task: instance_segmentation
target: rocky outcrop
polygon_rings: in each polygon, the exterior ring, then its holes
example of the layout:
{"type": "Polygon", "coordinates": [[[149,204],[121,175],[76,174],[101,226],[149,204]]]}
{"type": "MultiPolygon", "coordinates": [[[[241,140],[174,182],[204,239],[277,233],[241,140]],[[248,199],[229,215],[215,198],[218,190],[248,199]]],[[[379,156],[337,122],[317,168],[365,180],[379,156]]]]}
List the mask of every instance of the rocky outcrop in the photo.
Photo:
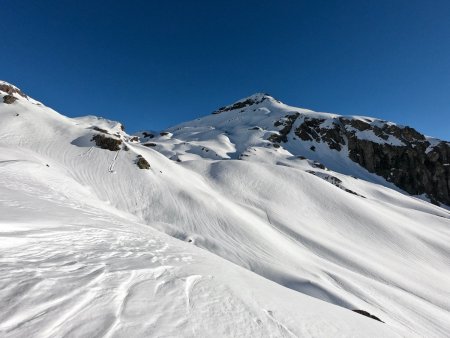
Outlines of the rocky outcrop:
{"type": "MultiPolygon", "coordinates": [[[[429,150],[430,144],[422,135],[415,139],[411,138],[403,146],[396,146],[385,143],[378,143],[368,140],[359,139],[355,136],[350,134],[348,137],[349,158],[358,163],[369,171],[377,174],[409,193],[413,195],[427,194],[431,201],[436,204],[442,203],[450,205],[450,144],[443,141],[429,150]]],[[[404,130],[408,137],[416,133],[416,131],[404,130]]]]}
{"type": "Polygon", "coordinates": [[[325,122],[325,119],[316,119],[308,117],[305,117],[304,122],[295,130],[295,134],[302,140],[307,141],[314,141],[318,142],[322,141],[327,143],[331,149],[334,149],[340,151],[345,144],[345,140],[343,137],[342,128],[340,123],[333,123],[333,127],[329,128],[321,127],[321,124],[325,122]]]}
{"type": "Polygon", "coordinates": [[[101,133],[109,134],[107,130],[101,128],[96,126],[93,126],[92,129],[96,131],[103,132],[101,133]]]}
{"type": "Polygon", "coordinates": [[[131,137],[130,137],[129,141],[135,143],[139,142],[139,137],[137,136],[133,136],[131,137]]]}
{"type": "Polygon", "coordinates": [[[122,140],[110,137],[105,136],[101,134],[97,134],[92,137],[92,141],[94,141],[98,147],[112,151],[119,151],[121,148],[122,140]]]}
{"type": "Polygon", "coordinates": [[[287,142],[287,136],[290,132],[294,123],[299,116],[301,114],[297,112],[292,113],[294,114],[289,114],[285,116],[285,118],[279,120],[274,123],[274,126],[279,127],[279,126],[283,126],[283,127],[279,132],[278,134],[272,134],[269,138],[270,141],[275,143],[286,142],[287,142]]]}
{"type": "Polygon", "coordinates": [[[154,138],[155,135],[151,133],[149,133],[144,131],[143,133],[142,131],[142,134],[144,138],[154,138]]]}
{"type": "Polygon", "coordinates": [[[320,138],[319,134],[320,126],[321,123],[325,122],[325,119],[317,119],[306,117],[305,117],[303,122],[295,131],[295,133],[301,140],[306,141],[313,141],[320,142],[320,138]]]}
{"type": "Polygon", "coordinates": [[[17,98],[11,95],[5,95],[3,98],[3,102],[6,104],[10,104],[14,103],[17,99],[17,98]]]}
{"type": "Polygon", "coordinates": [[[21,90],[16,87],[6,83],[0,83],[0,91],[6,92],[6,93],[10,95],[17,94],[25,98],[27,98],[27,95],[21,91],[21,90]]]}
{"type": "MultiPolygon", "coordinates": [[[[363,198],[367,198],[366,197],[355,192],[343,186],[342,181],[338,178],[329,174],[326,174],[322,172],[320,172],[314,171],[310,170],[305,171],[324,180],[328,182],[346,192],[363,198]]],[[[325,169],[325,167],[322,168],[325,169]]]]}
{"type": "Polygon", "coordinates": [[[136,160],[136,164],[140,169],[144,169],[146,170],[150,169],[150,165],[146,159],[141,155],[138,155],[136,160]]]}
{"type": "MultiPolygon", "coordinates": [[[[433,203],[450,205],[450,143],[442,141],[432,146],[425,136],[414,129],[406,126],[400,126],[380,120],[376,121],[338,117],[330,120],[305,116],[302,123],[295,128],[295,134],[303,141],[326,143],[330,149],[340,151],[347,147],[350,159],[359,164],[371,172],[381,176],[412,195],[426,194],[433,203]]],[[[288,133],[292,130],[292,123],[287,119],[278,135],[269,136],[269,140],[273,142],[286,142],[288,133]]]]}

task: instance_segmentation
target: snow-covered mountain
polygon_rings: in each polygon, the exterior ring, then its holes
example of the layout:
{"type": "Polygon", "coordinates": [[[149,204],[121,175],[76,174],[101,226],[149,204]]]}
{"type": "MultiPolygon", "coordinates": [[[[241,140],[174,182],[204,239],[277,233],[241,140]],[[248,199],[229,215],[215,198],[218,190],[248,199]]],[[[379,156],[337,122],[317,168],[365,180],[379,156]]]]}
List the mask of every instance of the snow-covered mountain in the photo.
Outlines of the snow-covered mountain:
{"type": "Polygon", "coordinates": [[[340,116],[335,114],[319,113],[286,105],[266,94],[259,93],[216,110],[212,115],[179,125],[169,129],[151,141],[144,136],[154,135],[148,132],[140,135],[145,140],[150,141],[147,145],[153,146],[168,156],[177,159],[209,158],[214,159],[235,159],[256,156],[258,162],[263,152],[263,160],[269,156],[274,163],[281,158],[285,159],[297,155],[322,162],[330,169],[392,187],[392,184],[414,195],[422,195],[436,204],[443,203],[450,206],[450,143],[423,135],[412,128],[386,121],[363,116],[340,116]],[[270,148],[257,154],[254,149],[270,148]],[[367,175],[373,172],[377,175],[367,175]]]}
{"type": "Polygon", "coordinates": [[[160,133],[144,132],[129,136],[120,123],[94,117],[70,118],[60,115],[4,81],[0,85],[0,239],[1,254],[0,308],[0,332],[7,337],[153,336],[178,337],[340,337],[445,337],[449,333],[450,235],[448,143],[421,135],[411,128],[367,117],[346,117],[290,107],[265,94],[257,94],[220,109],[204,118],[178,125],[160,133]]]}

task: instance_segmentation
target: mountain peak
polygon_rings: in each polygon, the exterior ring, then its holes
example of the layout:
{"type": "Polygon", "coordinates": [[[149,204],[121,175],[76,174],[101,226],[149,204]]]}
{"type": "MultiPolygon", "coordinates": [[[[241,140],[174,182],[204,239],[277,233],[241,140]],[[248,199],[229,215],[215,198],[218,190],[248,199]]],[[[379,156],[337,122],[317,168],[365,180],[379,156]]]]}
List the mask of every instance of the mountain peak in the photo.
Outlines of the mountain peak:
{"type": "Polygon", "coordinates": [[[256,100],[262,100],[269,99],[274,100],[274,99],[270,94],[261,92],[259,92],[252,94],[252,95],[241,100],[251,99],[256,100]]]}
{"type": "Polygon", "coordinates": [[[266,93],[259,92],[252,95],[239,100],[230,105],[225,106],[221,107],[212,113],[214,114],[218,114],[227,111],[241,109],[267,101],[281,103],[281,102],[277,100],[268,94],[266,93]]]}

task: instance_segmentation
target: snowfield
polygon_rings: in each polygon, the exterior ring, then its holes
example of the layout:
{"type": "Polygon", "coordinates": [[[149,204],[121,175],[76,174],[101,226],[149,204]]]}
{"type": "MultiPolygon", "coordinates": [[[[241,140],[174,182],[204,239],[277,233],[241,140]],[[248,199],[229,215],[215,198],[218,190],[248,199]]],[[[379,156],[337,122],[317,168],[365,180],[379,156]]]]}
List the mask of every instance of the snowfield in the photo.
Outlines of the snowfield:
{"type": "MultiPolygon", "coordinates": [[[[269,146],[267,138],[273,131],[273,122],[295,110],[307,115],[319,114],[328,120],[337,116],[287,106],[271,98],[256,105],[222,112],[176,126],[162,133],[139,133],[140,139],[126,133],[119,123],[95,117],[67,118],[31,98],[14,93],[15,102],[6,105],[0,97],[0,324],[0,335],[4,337],[381,337],[450,337],[450,212],[406,193],[348,159],[345,152],[334,151],[319,143],[286,143],[280,148],[269,146]],[[95,134],[111,140],[108,145],[118,144],[118,150],[103,149],[92,140],[95,134]],[[148,170],[137,167],[140,156],[151,165],[148,170]],[[363,310],[379,318],[381,322],[351,311],[363,310]]],[[[252,97],[255,102],[264,97],[259,94],[252,97]]]]}

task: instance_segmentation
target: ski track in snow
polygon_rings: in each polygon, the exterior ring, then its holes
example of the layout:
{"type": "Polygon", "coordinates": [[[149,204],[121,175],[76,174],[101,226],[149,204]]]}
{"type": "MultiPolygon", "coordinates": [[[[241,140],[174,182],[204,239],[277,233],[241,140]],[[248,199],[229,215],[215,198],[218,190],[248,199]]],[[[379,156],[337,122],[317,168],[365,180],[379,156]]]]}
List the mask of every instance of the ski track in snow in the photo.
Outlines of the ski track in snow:
{"type": "Polygon", "coordinates": [[[296,337],[296,335],[292,332],[284,325],[278,320],[274,317],[273,312],[269,310],[264,310],[264,311],[269,318],[280,328],[283,337],[296,337]]]}
{"type": "Polygon", "coordinates": [[[115,154],[113,159],[110,164],[108,170],[110,173],[114,173],[115,172],[114,169],[116,162],[120,152],[120,150],[118,150],[115,154]]]}
{"type": "Polygon", "coordinates": [[[84,157],[90,157],[94,148],[95,147],[90,147],[86,152],[82,153],[79,155],[77,156],[84,157]]]}

